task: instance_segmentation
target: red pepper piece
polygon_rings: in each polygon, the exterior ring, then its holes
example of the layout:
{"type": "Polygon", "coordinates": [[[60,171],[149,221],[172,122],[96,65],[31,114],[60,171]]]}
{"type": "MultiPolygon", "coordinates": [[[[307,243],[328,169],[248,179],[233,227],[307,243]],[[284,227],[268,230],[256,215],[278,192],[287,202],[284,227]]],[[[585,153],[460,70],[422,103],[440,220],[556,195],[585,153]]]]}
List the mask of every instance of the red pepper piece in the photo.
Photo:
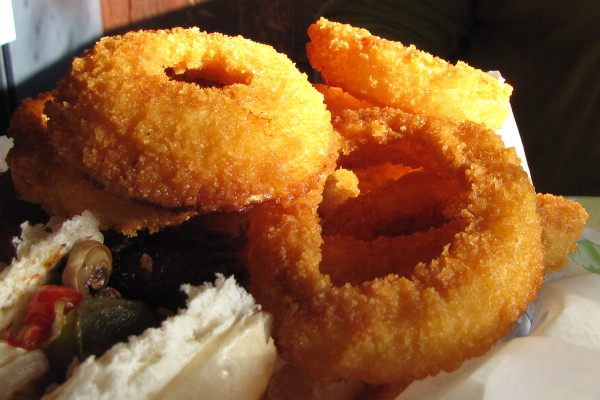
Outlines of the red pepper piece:
{"type": "Polygon", "coordinates": [[[77,291],[67,287],[55,285],[45,285],[33,293],[28,305],[28,312],[23,321],[25,326],[22,334],[17,337],[9,334],[6,339],[11,345],[29,350],[36,349],[40,347],[49,339],[52,332],[52,326],[56,317],[55,312],[55,303],[61,299],[64,303],[63,313],[66,314],[70,311],[83,299],[83,295],[77,291]]]}

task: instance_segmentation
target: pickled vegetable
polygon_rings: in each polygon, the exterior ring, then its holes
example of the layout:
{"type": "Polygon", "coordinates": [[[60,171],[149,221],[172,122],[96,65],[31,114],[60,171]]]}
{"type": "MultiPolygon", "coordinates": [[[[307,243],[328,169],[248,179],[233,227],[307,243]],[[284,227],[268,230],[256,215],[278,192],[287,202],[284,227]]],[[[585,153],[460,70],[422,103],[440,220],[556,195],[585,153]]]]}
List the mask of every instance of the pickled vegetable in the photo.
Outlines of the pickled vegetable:
{"type": "Polygon", "coordinates": [[[81,301],[77,307],[67,315],[67,321],[60,334],[46,349],[46,353],[50,361],[53,371],[57,371],[57,376],[62,377],[74,359],[81,361],[91,355],[100,356],[116,343],[126,341],[129,336],[141,334],[146,328],[158,326],[161,322],[161,317],[150,307],[144,302],[119,298],[89,297],[81,301]]]}

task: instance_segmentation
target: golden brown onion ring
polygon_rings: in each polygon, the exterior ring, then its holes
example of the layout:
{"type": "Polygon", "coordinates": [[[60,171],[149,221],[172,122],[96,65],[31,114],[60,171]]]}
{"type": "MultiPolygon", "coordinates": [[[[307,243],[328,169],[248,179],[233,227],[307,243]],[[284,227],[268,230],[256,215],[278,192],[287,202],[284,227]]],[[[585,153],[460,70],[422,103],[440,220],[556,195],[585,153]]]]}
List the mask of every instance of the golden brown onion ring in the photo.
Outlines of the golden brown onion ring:
{"type": "MultiPolygon", "coordinates": [[[[433,155],[427,158],[444,168],[437,170],[470,187],[456,218],[462,229],[452,236],[437,258],[417,263],[409,274],[402,268],[383,271],[386,275],[359,282],[346,282],[332,279],[333,274],[323,262],[321,226],[317,210],[321,197],[319,191],[296,201],[258,205],[249,214],[250,224],[247,256],[253,294],[266,309],[274,314],[274,337],[283,358],[319,379],[354,379],[374,383],[407,381],[459,367],[465,359],[482,354],[507,332],[535,296],[542,282],[542,255],[541,230],[534,190],[514,151],[505,148],[500,136],[473,123],[454,124],[430,118],[413,116],[391,108],[343,112],[337,124],[338,131],[355,130],[379,138],[383,154],[397,157],[386,150],[390,146],[405,150],[402,154],[411,156],[409,149],[428,149],[433,155]]],[[[374,144],[368,147],[373,152],[377,150],[374,144]]],[[[372,153],[372,157],[378,161],[382,158],[372,153]]]]}
{"type": "MultiPolygon", "coordinates": [[[[538,211],[542,224],[543,234],[545,275],[565,267],[568,260],[567,256],[576,250],[577,243],[588,216],[584,208],[578,203],[560,196],[538,193],[538,211]]],[[[389,163],[378,164],[364,168],[365,161],[357,162],[361,153],[367,154],[363,158],[368,163],[374,163],[371,151],[365,149],[369,144],[381,142],[375,137],[369,137],[366,130],[345,128],[341,131],[342,151],[342,156],[339,162],[342,166],[354,166],[353,172],[357,177],[359,181],[358,187],[361,193],[372,191],[371,186],[380,187],[385,182],[397,179],[411,171],[410,167],[389,163]],[[357,148],[361,151],[354,152],[357,148]]],[[[325,102],[332,115],[334,126],[345,110],[356,110],[374,108],[372,104],[358,99],[339,88],[322,84],[314,85],[324,96],[325,102]]],[[[322,216],[328,202],[328,198],[334,196],[335,192],[326,187],[324,200],[325,204],[321,204],[319,210],[322,216]]],[[[328,211],[324,219],[333,219],[328,211]]]]}
{"type": "Polygon", "coordinates": [[[51,93],[43,93],[34,98],[26,98],[12,116],[9,134],[14,138],[14,147],[9,153],[7,158],[13,183],[21,198],[30,202],[40,204],[49,215],[71,218],[89,209],[99,220],[101,230],[113,229],[129,236],[135,236],[139,230],[158,231],[161,227],[179,224],[198,214],[197,210],[185,210],[181,211],[165,209],[124,199],[107,192],[91,182],[77,170],[69,167],[57,159],[49,142],[50,138],[47,129],[47,118],[43,113],[44,103],[52,98],[51,93]]]}
{"type": "Polygon", "coordinates": [[[52,144],[66,163],[117,195],[165,207],[197,207],[203,211],[236,210],[255,202],[298,196],[317,186],[325,173],[333,166],[337,152],[337,144],[322,96],[288,58],[271,47],[242,38],[190,29],[177,28],[172,30],[130,32],[121,36],[103,38],[93,48],[74,60],[70,72],[59,83],[55,92],[56,99],[47,104],[45,111],[49,118],[48,128],[52,134],[52,144]]]}
{"type": "Polygon", "coordinates": [[[371,35],[369,31],[321,18],[307,29],[311,40],[307,45],[307,53],[312,66],[320,72],[323,79],[327,84],[339,87],[360,99],[382,106],[390,106],[415,114],[424,114],[444,118],[451,118],[459,121],[468,120],[484,124],[495,130],[501,127],[510,112],[509,100],[512,90],[510,86],[460,61],[454,65],[418,49],[371,35]]]}

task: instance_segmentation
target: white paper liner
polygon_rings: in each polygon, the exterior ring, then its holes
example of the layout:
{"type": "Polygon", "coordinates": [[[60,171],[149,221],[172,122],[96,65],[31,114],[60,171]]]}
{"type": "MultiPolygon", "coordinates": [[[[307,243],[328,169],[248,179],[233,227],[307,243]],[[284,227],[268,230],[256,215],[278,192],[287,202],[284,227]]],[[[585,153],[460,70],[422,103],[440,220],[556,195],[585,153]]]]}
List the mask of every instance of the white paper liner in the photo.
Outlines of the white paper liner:
{"type": "MultiPolygon", "coordinates": [[[[522,162],[522,165],[525,171],[530,175],[530,170],[526,158],[525,152],[520,135],[514,115],[511,108],[510,116],[505,121],[502,127],[496,132],[501,135],[507,147],[514,147],[522,162]]],[[[498,71],[487,71],[488,74],[500,80],[504,80],[498,71]]]]}
{"type": "Polygon", "coordinates": [[[451,373],[441,373],[436,376],[412,383],[396,400],[424,399],[433,400],[476,399],[494,400],[515,399],[542,400],[565,399],[600,399],[600,381],[597,375],[597,366],[600,359],[600,275],[584,273],[583,274],[546,283],[539,294],[532,323],[532,331],[528,337],[521,337],[499,344],[484,356],[467,361],[460,369],[451,373]]]}

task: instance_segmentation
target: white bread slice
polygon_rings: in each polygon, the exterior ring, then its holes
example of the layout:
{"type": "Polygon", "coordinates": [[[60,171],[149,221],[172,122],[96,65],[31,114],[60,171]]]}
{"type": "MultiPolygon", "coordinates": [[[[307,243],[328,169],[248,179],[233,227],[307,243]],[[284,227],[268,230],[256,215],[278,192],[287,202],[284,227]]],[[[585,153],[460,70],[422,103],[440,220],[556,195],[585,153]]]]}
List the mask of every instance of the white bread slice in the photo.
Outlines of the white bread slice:
{"type": "Polygon", "coordinates": [[[45,225],[32,225],[27,222],[22,225],[22,234],[20,239],[14,239],[17,246],[17,254],[11,265],[0,272],[0,332],[6,330],[24,311],[29,300],[31,293],[47,282],[49,273],[68,252],[77,241],[84,239],[104,240],[98,229],[98,221],[89,211],[66,221],[54,217],[45,225]]]}
{"type": "Polygon", "coordinates": [[[269,333],[271,319],[269,314],[262,312],[252,297],[231,278],[219,277],[214,285],[208,284],[199,287],[183,286],[189,297],[187,307],[174,316],[164,321],[160,328],[147,329],[142,335],[131,337],[128,342],[117,344],[99,358],[90,357],[77,367],[69,380],[45,397],[45,399],[113,399],[117,398],[138,399],[260,399],[266,388],[272,373],[276,357],[276,350],[269,333]]]}
{"type": "Polygon", "coordinates": [[[49,367],[46,357],[40,349],[30,351],[20,348],[14,347],[5,342],[0,341],[0,400],[19,398],[14,394],[36,379],[42,377],[47,371],[49,367]]]}

